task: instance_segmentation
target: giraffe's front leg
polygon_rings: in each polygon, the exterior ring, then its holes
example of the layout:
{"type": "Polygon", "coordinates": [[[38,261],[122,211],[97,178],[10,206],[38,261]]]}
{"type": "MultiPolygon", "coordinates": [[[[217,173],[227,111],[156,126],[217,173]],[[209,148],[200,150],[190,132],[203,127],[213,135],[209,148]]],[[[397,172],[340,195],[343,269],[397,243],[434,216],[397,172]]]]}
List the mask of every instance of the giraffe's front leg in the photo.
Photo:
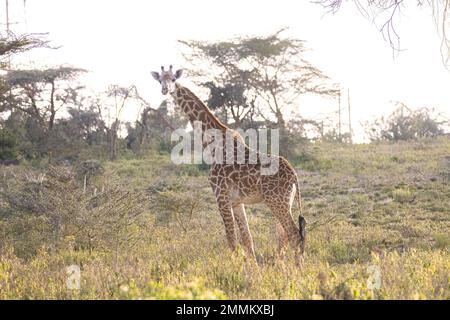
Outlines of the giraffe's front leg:
{"type": "Polygon", "coordinates": [[[242,243],[246,252],[247,257],[256,260],[256,256],[255,256],[253,240],[250,231],[248,223],[244,205],[242,204],[238,204],[233,206],[233,214],[238,226],[241,237],[242,243]]]}
{"type": "Polygon", "coordinates": [[[229,201],[226,197],[217,199],[218,207],[224,223],[227,241],[229,246],[232,251],[235,251],[237,247],[237,240],[236,235],[235,224],[232,209],[229,201]]]}

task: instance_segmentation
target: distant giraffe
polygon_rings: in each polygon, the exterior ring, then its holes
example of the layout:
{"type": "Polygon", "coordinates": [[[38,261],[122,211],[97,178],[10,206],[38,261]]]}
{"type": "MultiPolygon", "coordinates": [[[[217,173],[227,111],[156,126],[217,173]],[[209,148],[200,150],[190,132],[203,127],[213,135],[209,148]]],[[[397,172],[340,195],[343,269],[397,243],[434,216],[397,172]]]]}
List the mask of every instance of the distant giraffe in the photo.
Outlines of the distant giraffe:
{"type": "MultiPolygon", "coordinates": [[[[300,214],[299,219],[299,227],[297,227],[292,217],[291,210],[294,199],[296,199],[300,210],[300,193],[297,175],[295,170],[285,158],[277,156],[265,156],[278,163],[278,170],[270,175],[261,174],[261,169],[266,165],[259,160],[261,154],[258,154],[258,161],[252,164],[247,161],[250,150],[239,133],[225,126],[210,110],[204,103],[188,89],[175,82],[182,76],[182,70],[178,70],[174,73],[171,65],[168,71],[161,67],[161,73],[152,72],[153,78],[161,83],[163,96],[170,92],[176,103],[187,116],[193,127],[196,121],[201,122],[202,132],[211,129],[216,129],[225,135],[232,135],[234,142],[233,159],[235,159],[237,147],[241,147],[245,149],[246,162],[242,163],[233,162],[229,163],[212,163],[209,175],[209,181],[214,193],[219,210],[225,226],[226,236],[229,245],[232,250],[236,250],[237,246],[235,223],[238,227],[241,241],[243,245],[247,256],[255,259],[254,245],[248,224],[244,205],[263,202],[270,208],[277,221],[277,230],[279,241],[279,249],[283,249],[289,242],[294,249],[298,259],[303,254],[306,240],[306,221],[300,214]]],[[[224,159],[228,150],[223,147],[224,159]]]]}

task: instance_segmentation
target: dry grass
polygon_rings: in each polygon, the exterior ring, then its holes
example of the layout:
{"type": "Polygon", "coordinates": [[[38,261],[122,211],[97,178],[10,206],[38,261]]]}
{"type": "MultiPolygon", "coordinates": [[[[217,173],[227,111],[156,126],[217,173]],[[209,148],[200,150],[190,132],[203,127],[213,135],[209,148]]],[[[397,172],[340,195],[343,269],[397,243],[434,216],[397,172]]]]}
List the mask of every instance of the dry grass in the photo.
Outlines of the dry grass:
{"type": "MultiPolygon", "coordinates": [[[[450,141],[446,138],[408,143],[361,145],[314,145],[315,162],[299,164],[305,216],[309,222],[326,220],[329,216],[337,216],[333,221],[314,228],[309,235],[306,259],[301,269],[290,258],[277,256],[273,217],[264,206],[258,205],[248,210],[250,226],[261,263],[257,266],[245,261],[242,251],[234,254],[227,251],[223,227],[204,173],[195,167],[182,168],[172,165],[166,157],[121,161],[105,164],[105,176],[117,175],[119,184],[128,189],[148,193],[148,201],[142,214],[146,223],[123,227],[137,240],[108,250],[99,245],[89,249],[77,245],[77,236],[68,231],[55,247],[53,242],[31,235],[50,227],[43,222],[30,224],[28,219],[40,219],[25,212],[11,212],[9,201],[0,197],[0,231],[2,235],[0,258],[0,298],[25,299],[175,299],[179,298],[292,299],[450,299],[450,166],[448,160],[450,141]],[[66,267],[73,264],[81,267],[81,290],[68,290],[66,267]],[[22,231],[22,238],[10,236],[13,222],[15,235],[22,231]],[[37,241],[43,245],[26,253],[27,245],[34,249],[37,241]]],[[[3,181],[9,180],[12,171],[29,169],[2,169],[3,181]]],[[[100,237],[113,237],[105,231],[100,237]]],[[[98,243],[110,243],[105,239],[98,243]]],[[[69,224],[65,230],[72,230],[69,224]]]]}

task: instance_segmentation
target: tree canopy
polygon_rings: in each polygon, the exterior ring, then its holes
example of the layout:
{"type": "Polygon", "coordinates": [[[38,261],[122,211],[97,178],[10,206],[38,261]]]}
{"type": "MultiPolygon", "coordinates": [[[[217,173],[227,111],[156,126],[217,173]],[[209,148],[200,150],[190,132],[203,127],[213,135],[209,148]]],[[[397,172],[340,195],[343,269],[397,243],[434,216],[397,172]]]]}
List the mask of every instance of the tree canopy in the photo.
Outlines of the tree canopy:
{"type": "Polygon", "coordinates": [[[9,99],[4,99],[8,102],[2,108],[16,109],[20,110],[36,118],[42,125],[47,121],[47,129],[52,130],[56,114],[62,107],[71,102],[74,102],[77,98],[77,91],[82,87],[71,82],[82,73],[87,72],[83,69],[61,66],[60,67],[41,70],[11,70],[3,77],[3,81],[10,89],[14,91],[14,95],[9,99]]]}
{"type": "Polygon", "coordinates": [[[44,39],[45,34],[26,34],[18,36],[10,32],[6,35],[0,34],[0,69],[6,68],[7,64],[5,59],[12,55],[30,50],[36,48],[45,47],[49,47],[48,41],[44,39]]]}
{"type": "Polygon", "coordinates": [[[295,103],[297,98],[302,94],[309,93],[327,96],[334,96],[337,92],[336,87],[324,73],[308,61],[305,57],[307,49],[305,41],[291,38],[282,35],[283,29],[267,36],[239,37],[227,41],[208,42],[191,40],[187,41],[179,41],[189,49],[184,55],[186,59],[191,65],[188,73],[196,79],[198,84],[208,89],[210,94],[209,101],[213,109],[223,105],[225,116],[231,113],[234,123],[240,124],[250,115],[256,114],[266,121],[274,121],[283,128],[284,122],[282,110],[287,106],[295,103]]]}

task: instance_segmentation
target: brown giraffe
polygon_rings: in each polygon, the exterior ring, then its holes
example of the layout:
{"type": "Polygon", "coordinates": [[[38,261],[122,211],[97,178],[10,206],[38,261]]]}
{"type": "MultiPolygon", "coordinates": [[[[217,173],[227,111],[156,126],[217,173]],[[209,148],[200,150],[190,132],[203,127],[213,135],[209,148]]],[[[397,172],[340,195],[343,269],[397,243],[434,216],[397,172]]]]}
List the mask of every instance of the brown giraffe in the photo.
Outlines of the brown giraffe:
{"type": "MultiPolygon", "coordinates": [[[[208,107],[188,89],[175,82],[182,74],[182,70],[178,70],[174,73],[171,65],[170,69],[166,71],[161,66],[161,73],[152,72],[153,78],[161,83],[163,95],[170,93],[176,103],[187,116],[193,127],[195,121],[200,121],[203,135],[207,129],[218,129],[224,135],[232,135],[234,143],[232,149],[234,161],[236,158],[236,150],[243,147],[245,151],[245,161],[228,163],[212,163],[209,177],[209,181],[215,195],[217,204],[225,226],[226,236],[229,245],[232,250],[237,249],[237,241],[235,228],[236,224],[240,234],[240,240],[245,250],[246,255],[255,259],[254,245],[248,224],[244,205],[264,202],[270,209],[277,221],[277,229],[280,251],[289,242],[296,252],[296,257],[300,258],[304,251],[306,236],[306,221],[300,214],[299,219],[299,228],[295,225],[291,212],[292,205],[295,198],[300,210],[300,193],[297,175],[295,170],[284,157],[264,155],[271,165],[271,161],[277,161],[278,169],[275,173],[268,175],[261,174],[261,170],[268,165],[260,161],[262,154],[258,153],[256,163],[248,161],[251,150],[237,132],[227,127],[216,117],[212,113],[208,107]]],[[[224,152],[224,160],[229,149],[224,148],[214,152],[224,152]]],[[[204,135],[203,148],[208,144],[204,135]]]]}

